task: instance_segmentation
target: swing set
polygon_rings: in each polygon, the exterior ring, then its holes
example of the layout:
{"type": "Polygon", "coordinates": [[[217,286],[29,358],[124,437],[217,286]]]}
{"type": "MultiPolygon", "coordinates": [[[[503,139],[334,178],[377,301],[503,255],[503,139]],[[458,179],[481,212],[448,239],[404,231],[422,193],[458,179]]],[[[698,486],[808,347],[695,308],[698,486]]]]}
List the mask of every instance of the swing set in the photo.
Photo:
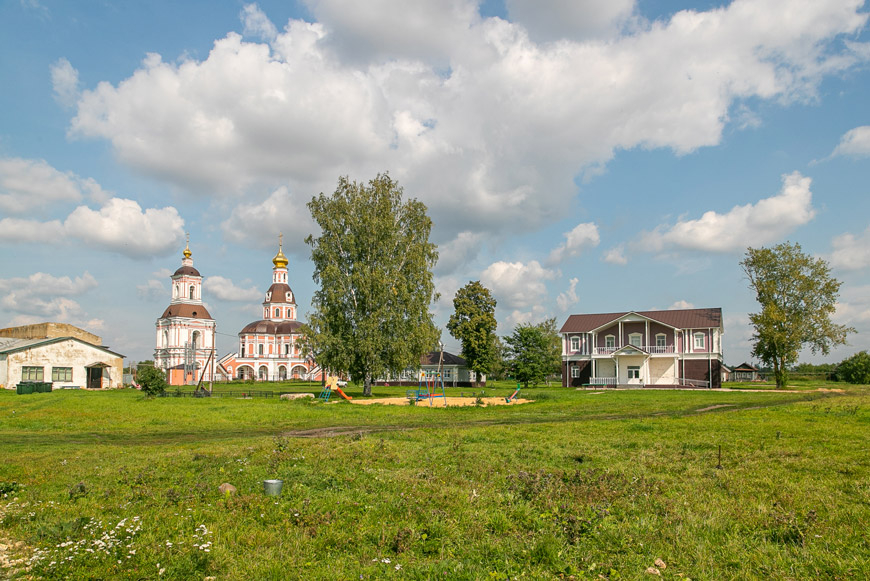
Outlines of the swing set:
{"type": "Polygon", "coordinates": [[[430,407],[433,407],[433,398],[444,398],[444,407],[447,407],[447,403],[446,394],[444,388],[443,376],[440,372],[430,371],[420,371],[419,381],[417,390],[409,390],[405,393],[409,401],[416,402],[428,399],[430,407]],[[440,394],[437,392],[440,388],[440,394]]]}

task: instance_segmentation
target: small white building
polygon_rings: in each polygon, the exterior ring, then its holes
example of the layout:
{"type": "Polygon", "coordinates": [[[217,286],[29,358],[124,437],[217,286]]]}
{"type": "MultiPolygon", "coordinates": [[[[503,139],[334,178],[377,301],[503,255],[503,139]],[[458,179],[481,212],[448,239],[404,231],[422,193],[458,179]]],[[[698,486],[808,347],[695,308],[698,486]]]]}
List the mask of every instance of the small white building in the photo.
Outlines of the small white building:
{"type": "Polygon", "coordinates": [[[92,344],[76,337],[67,336],[29,339],[7,338],[0,338],[0,386],[11,390],[21,382],[51,382],[53,389],[68,387],[77,387],[94,389],[123,387],[123,356],[104,347],[92,344]]]}

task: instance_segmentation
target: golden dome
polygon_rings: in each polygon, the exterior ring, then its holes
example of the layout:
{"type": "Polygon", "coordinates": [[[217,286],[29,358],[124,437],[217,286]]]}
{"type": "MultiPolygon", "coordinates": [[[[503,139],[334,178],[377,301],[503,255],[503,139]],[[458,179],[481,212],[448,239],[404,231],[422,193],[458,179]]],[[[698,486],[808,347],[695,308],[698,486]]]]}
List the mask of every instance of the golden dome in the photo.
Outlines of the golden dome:
{"type": "Polygon", "coordinates": [[[185,251],[184,249],[183,254],[186,259],[191,259],[189,258],[193,255],[189,248],[189,232],[187,235],[187,241],[185,251]]]}
{"type": "Polygon", "coordinates": [[[283,253],[282,249],[282,245],[283,233],[279,237],[279,250],[275,257],[274,257],[272,261],[276,268],[287,268],[289,261],[283,253]]]}

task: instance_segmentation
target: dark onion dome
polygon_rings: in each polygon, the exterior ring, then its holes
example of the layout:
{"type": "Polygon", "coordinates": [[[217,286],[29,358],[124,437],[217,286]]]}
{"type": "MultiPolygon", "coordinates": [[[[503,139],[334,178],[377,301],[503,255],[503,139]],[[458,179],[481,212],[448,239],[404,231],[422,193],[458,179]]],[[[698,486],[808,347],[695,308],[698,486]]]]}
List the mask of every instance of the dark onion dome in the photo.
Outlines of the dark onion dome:
{"type": "Polygon", "coordinates": [[[285,335],[295,333],[301,327],[301,323],[297,321],[280,321],[278,322],[266,320],[258,320],[247,325],[241,330],[240,334],[256,334],[285,335]]]}
{"type": "Polygon", "coordinates": [[[188,266],[184,265],[177,269],[173,275],[174,276],[185,275],[189,275],[199,277],[201,277],[201,275],[197,269],[192,266],[188,266]]]}
{"type": "Polygon", "coordinates": [[[161,318],[175,317],[179,317],[199,319],[213,319],[203,304],[199,304],[195,305],[182,303],[171,305],[166,308],[161,318]]]}
{"type": "Polygon", "coordinates": [[[265,296],[265,303],[270,303],[286,304],[288,303],[295,304],[295,298],[289,285],[282,283],[273,283],[268,290],[265,296]]]}

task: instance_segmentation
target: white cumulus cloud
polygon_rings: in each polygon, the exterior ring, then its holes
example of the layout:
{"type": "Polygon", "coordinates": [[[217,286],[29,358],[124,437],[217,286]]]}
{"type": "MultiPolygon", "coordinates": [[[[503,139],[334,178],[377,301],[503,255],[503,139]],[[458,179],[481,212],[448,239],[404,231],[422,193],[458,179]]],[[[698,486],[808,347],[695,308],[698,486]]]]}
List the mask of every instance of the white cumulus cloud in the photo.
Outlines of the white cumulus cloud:
{"type": "Polygon", "coordinates": [[[55,100],[66,107],[73,107],[76,103],[80,95],[79,81],[78,72],[66,58],[62,58],[51,65],[50,70],[55,100]]]}
{"type": "Polygon", "coordinates": [[[83,180],[71,172],[60,172],[45,161],[17,158],[0,158],[0,210],[13,214],[29,212],[37,208],[43,208],[59,203],[74,203],[81,200],[83,189],[90,191],[94,186],[93,180],[83,180]]]}
{"type": "Polygon", "coordinates": [[[254,287],[243,288],[237,285],[230,279],[220,276],[211,276],[206,278],[203,283],[204,290],[208,295],[213,296],[220,300],[229,301],[255,302],[262,297],[261,291],[254,287]]]}
{"type": "Polygon", "coordinates": [[[865,157],[870,156],[870,126],[861,126],[852,129],[842,136],[840,142],[831,155],[832,156],[842,156],[865,157]]]}
{"type": "Polygon", "coordinates": [[[69,297],[82,296],[98,285],[96,279],[87,272],[80,276],[73,278],[66,276],[58,277],[46,273],[38,272],[26,277],[0,279],[0,293],[4,294],[0,300],[0,307],[19,316],[18,321],[34,322],[38,319],[65,322],[72,322],[85,313],[78,302],[69,297]]]}
{"type": "Polygon", "coordinates": [[[848,270],[857,270],[870,267],[870,227],[868,227],[860,237],[850,233],[845,233],[834,238],[832,241],[833,250],[830,255],[830,263],[832,267],[848,270]]]}
{"type": "Polygon", "coordinates": [[[580,223],[569,232],[563,234],[566,240],[552,251],[547,262],[550,265],[558,265],[568,258],[577,256],[587,249],[595,247],[600,243],[600,238],[597,225],[593,223],[580,223]]]}
{"type": "Polygon", "coordinates": [[[546,280],[554,280],[557,276],[557,272],[543,267],[539,262],[533,260],[527,263],[498,261],[487,267],[481,275],[481,283],[492,291],[500,306],[510,309],[521,309],[528,308],[533,305],[542,303],[547,294],[546,280]]]}
{"type": "Polygon", "coordinates": [[[783,176],[783,187],[777,195],[763,199],[754,204],[736,206],[723,215],[714,211],[705,212],[699,219],[682,220],[671,226],[662,226],[642,237],[642,248],[656,251],[668,248],[677,248],[718,252],[742,251],[748,246],[757,246],[781,239],[796,228],[809,222],[816,215],[812,205],[811,179],[796,172],[783,176]]]}
{"type": "Polygon", "coordinates": [[[136,201],[126,199],[114,198],[97,211],[84,206],[78,206],[67,218],[64,223],[65,232],[90,246],[138,258],[165,254],[178,247],[184,238],[183,221],[174,207],[142,209],[136,201]]]}
{"type": "Polygon", "coordinates": [[[627,264],[628,260],[625,254],[625,250],[624,245],[621,244],[609,249],[604,252],[601,259],[603,262],[622,266],[627,264]]]}
{"type": "Polygon", "coordinates": [[[579,302],[579,297],[576,291],[576,288],[579,282],[579,279],[575,277],[570,280],[569,287],[567,290],[559,294],[556,300],[557,304],[562,311],[567,311],[572,306],[579,302]]]}
{"type": "Polygon", "coordinates": [[[291,194],[288,188],[281,186],[260,203],[240,204],[233,209],[229,218],[221,224],[225,237],[232,242],[246,242],[261,246],[271,246],[277,244],[279,233],[284,233],[283,242],[285,251],[304,253],[307,249],[304,240],[307,235],[315,232],[315,225],[306,206],[307,201],[291,194]]]}
{"type": "Polygon", "coordinates": [[[246,31],[269,41],[249,41],[234,32],[216,41],[208,57],[170,62],[150,54],[136,71],[116,84],[104,82],[82,92],[69,132],[74,137],[106,139],[122,162],[182,188],[230,196],[244,190],[264,191],[284,185],[306,196],[331,189],[338,174],[362,180],[388,168],[411,195],[426,203],[443,239],[465,232],[504,234],[520,221],[531,230],[557,217],[577,193],[577,175],[603,166],[620,148],[668,148],[682,154],[719,143],[736,105],[755,99],[773,101],[812,98],[821,79],[858,65],[867,53],[839,40],[862,30],[868,18],[859,0],[836,0],[791,4],[776,0],[740,0],[706,11],[683,10],[665,20],[612,29],[631,14],[633,3],[549,2],[557,17],[535,24],[528,3],[511,2],[516,23],[497,18],[481,19],[475,1],[380,0],[363,3],[309,0],[307,6],[318,22],[291,20],[279,31],[257,6],[248,5],[242,15],[246,31]],[[555,20],[591,22],[590,38],[540,42],[537,33],[560,37],[555,20]],[[602,39],[594,31],[618,30],[602,39]]]}

